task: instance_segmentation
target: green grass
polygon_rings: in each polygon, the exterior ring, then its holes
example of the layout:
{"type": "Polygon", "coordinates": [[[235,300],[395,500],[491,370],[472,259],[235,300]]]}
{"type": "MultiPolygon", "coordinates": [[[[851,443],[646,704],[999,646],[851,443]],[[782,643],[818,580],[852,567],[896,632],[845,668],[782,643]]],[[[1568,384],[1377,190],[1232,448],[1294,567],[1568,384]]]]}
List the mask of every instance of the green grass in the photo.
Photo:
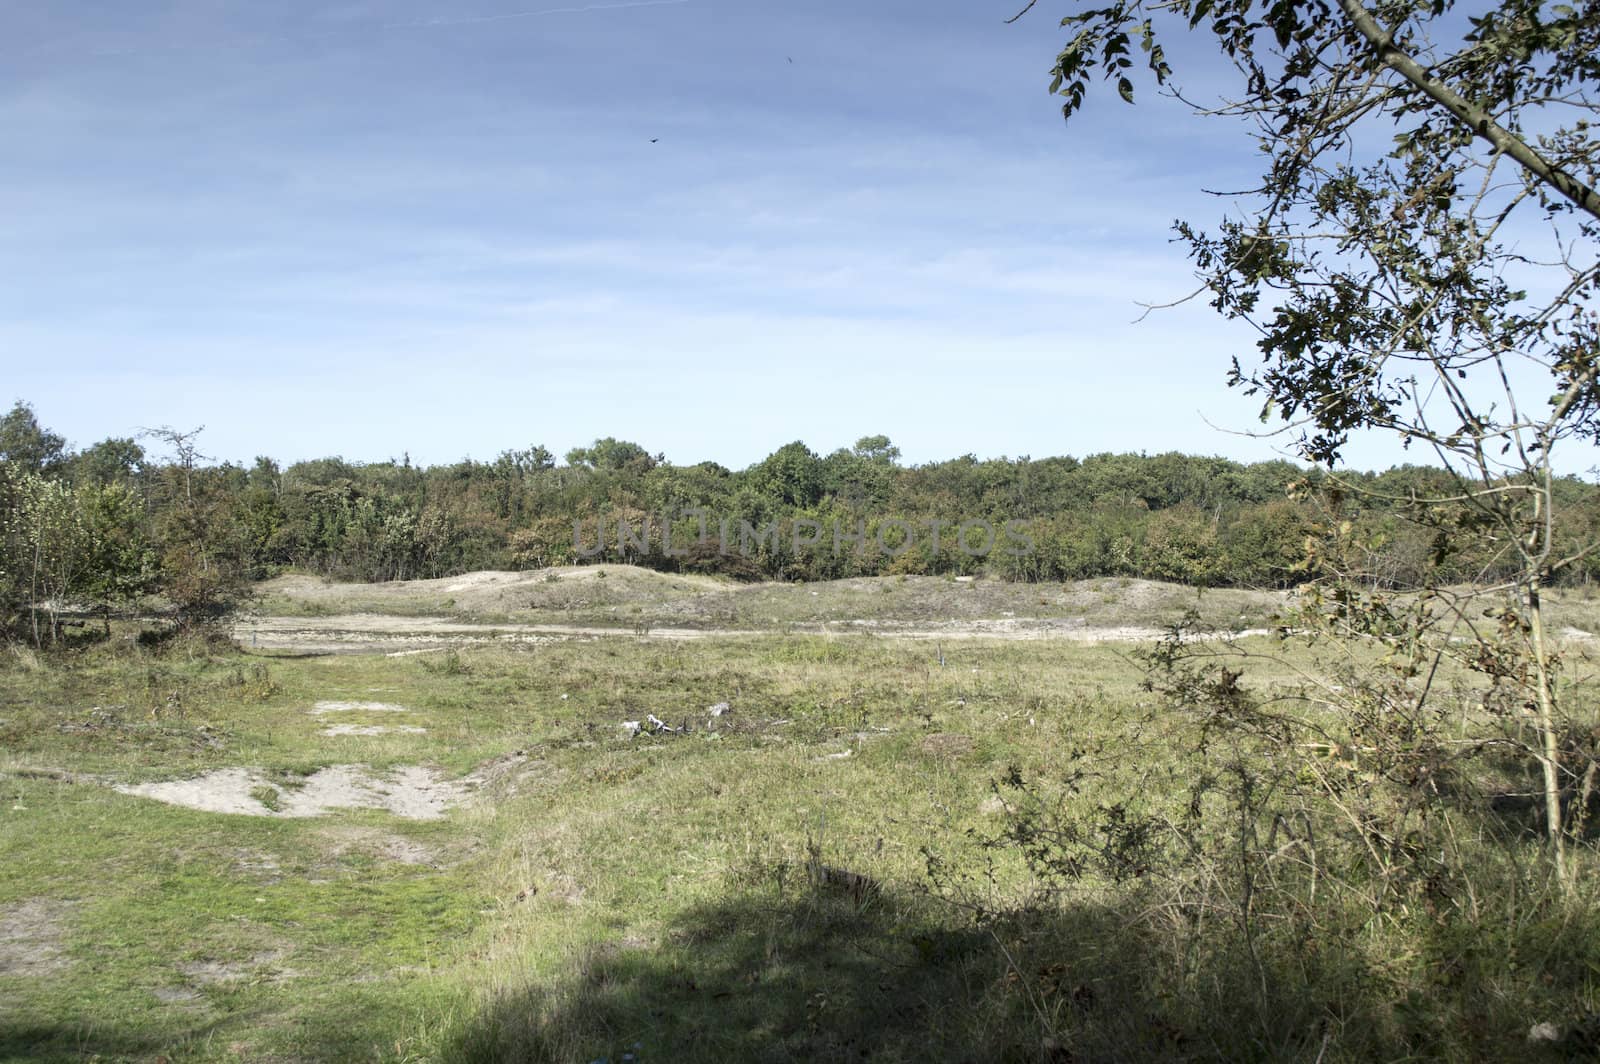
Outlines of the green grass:
{"type": "MultiPolygon", "coordinates": [[[[688,913],[770,873],[796,889],[807,836],[821,832],[830,859],[906,887],[918,882],[929,818],[953,838],[980,821],[987,776],[1038,728],[1009,708],[1017,693],[1061,669],[1028,648],[966,648],[938,667],[925,647],[802,638],[708,644],[572,643],[526,651],[463,651],[455,668],[419,659],[351,656],[273,660],[223,653],[95,649],[0,674],[2,908],[41,898],[68,903],[61,920],[66,966],[35,977],[0,976],[0,1000],[8,1003],[0,1056],[217,1059],[241,1043],[253,1054],[329,1058],[452,1051],[426,1032],[487,1002],[510,973],[559,975],[564,959],[588,957],[618,941],[651,940],[688,913]],[[520,749],[532,767],[486,801],[441,823],[412,823],[365,811],[300,821],[197,813],[115,793],[102,782],[166,779],[237,764],[264,770],[278,789],[326,764],[431,764],[455,776],[520,749]],[[426,734],[328,738],[306,708],[321,699],[398,701],[426,734]],[[402,864],[341,845],[329,829],[352,825],[413,840],[445,856],[427,864],[402,864]],[[962,773],[918,744],[941,730],[990,734],[962,773]],[[700,728],[685,736],[623,740],[618,724],[650,714],[700,728]],[[705,707],[726,699],[736,708],[710,732],[705,707]],[[184,975],[222,965],[224,979],[184,975]]],[[[1076,683],[1113,683],[1125,666],[1113,650],[1077,652],[1076,683]]],[[[338,717],[391,724],[398,713],[338,717]]]]}
{"type": "MultiPolygon", "coordinates": [[[[1333,1060],[1451,1049],[1466,1057],[1520,1052],[1529,1017],[1575,1016],[1594,1003],[1600,960],[1588,917],[1565,926],[1503,921],[1483,943],[1440,944],[1412,927],[1336,931],[1318,972],[1291,972],[1234,1008],[1199,1006],[1256,985],[1220,947],[1202,972],[1182,975],[1138,895],[1092,885],[1069,899],[1045,896],[1015,849],[986,847],[1007,821],[992,784],[1012,772],[1059,784],[1088,763],[1087,794],[1144,794],[1152,806],[1181,791],[1195,755],[1155,712],[1126,647],[977,641],[944,646],[876,639],[793,636],[678,643],[621,639],[457,650],[452,657],[265,657],[176,644],[159,653],[121,643],[45,658],[11,655],[0,676],[0,916],[49,903],[45,957],[31,973],[0,969],[0,1060],[621,1060],[987,1060],[1299,1058],[1333,1060]],[[431,823],[354,810],[314,819],[251,818],[193,812],[114,792],[106,782],[168,779],[234,765],[260,769],[282,793],[322,766],[358,762],[379,768],[418,763],[481,779],[478,802],[431,823]],[[411,712],[313,716],[305,710],[324,699],[401,703],[411,712]],[[324,737],[331,721],[425,726],[426,734],[324,737]],[[626,739],[619,725],[651,714],[694,731],[626,739]],[[875,890],[845,890],[815,872],[819,863],[872,878],[875,890]],[[929,860],[961,872],[960,889],[930,890],[929,860]],[[1446,954],[1466,971],[1448,986],[1433,978],[1446,954]],[[733,710],[713,724],[705,708],[726,700],[733,710]],[[1505,949],[1523,950],[1518,969],[1504,969],[1505,949]],[[971,904],[1001,915],[975,922],[971,904]]],[[[1254,681],[1283,679],[1284,667],[1257,663],[1254,681]]]]}
{"type": "MultiPolygon", "coordinates": [[[[0,1059],[75,1060],[86,1055],[215,1059],[231,1053],[257,1059],[307,1052],[320,1059],[346,1059],[394,1048],[396,1018],[421,1011],[443,1015],[464,1001],[461,988],[431,972],[456,956],[458,939],[475,927],[484,900],[467,865],[444,871],[392,864],[357,852],[333,853],[320,822],[221,817],[124,797],[94,784],[8,778],[5,783],[7,811],[0,843],[8,873],[0,887],[0,911],[37,897],[64,903],[57,964],[36,975],[0,975],[6,1018],[0,1025],[0,1059]]],[[[386,824],[372,829],[427,839],[438,831],[386,824]]]]}

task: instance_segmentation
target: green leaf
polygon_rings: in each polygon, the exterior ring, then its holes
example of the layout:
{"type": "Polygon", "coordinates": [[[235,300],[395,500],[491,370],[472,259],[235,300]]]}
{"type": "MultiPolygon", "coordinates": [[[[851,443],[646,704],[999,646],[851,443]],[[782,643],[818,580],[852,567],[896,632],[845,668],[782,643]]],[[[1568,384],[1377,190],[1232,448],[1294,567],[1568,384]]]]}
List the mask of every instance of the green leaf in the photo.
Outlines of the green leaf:
{"type": "Polygon", "coordinates": [[[1133,86],[1130,80],[1125,77],[1118,78],[1117,90],[1124,101],[1128,103],[1133,103],[1133,86]]]}

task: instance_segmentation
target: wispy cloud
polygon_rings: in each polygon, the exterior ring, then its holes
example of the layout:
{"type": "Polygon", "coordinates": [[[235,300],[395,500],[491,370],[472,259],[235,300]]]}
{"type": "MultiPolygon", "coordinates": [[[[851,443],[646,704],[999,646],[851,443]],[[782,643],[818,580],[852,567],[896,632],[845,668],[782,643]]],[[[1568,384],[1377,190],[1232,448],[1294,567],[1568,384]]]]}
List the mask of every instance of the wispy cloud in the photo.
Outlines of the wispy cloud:
{"type": "Polygon", "coordinates": [[[384,23],[384,28],[424,28],[468,25],[564,14],[569,14],[688,4],[692,0],[631,0],[631,2],[607,3],[516,11],[467,16],[443,16],[412,21],[384,23]]]}
{"type": "Polygon", "coordinates": [[[1038,454],[1132,448],[1271,453],[1214,433],[1204,422],[1248,426],[1253,405],[1220,386],[1229,356],[1249,353],[1252,337],[1195,304],[1132,327],[1136,300],[1163,301],[1187,289],[1188,267],[1165,233],[1174,215],[1207,220],[1225,209],[1197,187],[1242,187],[1257,160],[1229,158],[1162,104],[1088,112],[1068,135],[1042,86],[1055,43],[965,0],[822,0],[797,6],[642,0],[433,15],[422,2],[166,0],[114,9],[86,0],[60,0],[0,16],[31,59],[0,75],[1,341],[9,387],[80,443],[141,423],[209,423],[214,454],[379,457],[405,450],[438,461],[537,440],[559,448],[610,432],[681,458],[741,465],[798,436],[824,448],[885,430],[918,459],[960,452],[1038,454]]]}

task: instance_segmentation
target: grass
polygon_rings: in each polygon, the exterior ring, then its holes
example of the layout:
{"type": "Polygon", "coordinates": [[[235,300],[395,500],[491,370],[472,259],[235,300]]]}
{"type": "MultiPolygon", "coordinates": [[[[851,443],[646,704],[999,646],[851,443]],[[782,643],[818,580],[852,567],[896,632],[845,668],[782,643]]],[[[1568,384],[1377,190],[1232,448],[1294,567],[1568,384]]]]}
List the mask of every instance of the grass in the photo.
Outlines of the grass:
{"type": "Polygon", "coordinates": [[[904,887],[918,883],[930,816],[953,838],[977,822],[987,775],[1035,729],[1008,707],[1018,692],[1070,672],[1076,684],[1110,684],[1125,667],[1114,650],[1083,649],[1070,669],[1027,647],[969,648],[938,668],[926,647],[800,638],[688,646],[625,642],[461,651],[456,665],[376,656],[269,659],[226,653],[97,648],[0,674],[3,804],[0,826],[0,910],[39,898],[62,902],[63,967],[31,977],[0,973],[0,1000],[8,1003],[0,1056],[219,1059],[241,1044],[250,1055],[331,1058],[456,1052],[425,1033],[489,1000],[511,975],[558,974],[563,958],[590,958],[660,936],[690,912],[769,878],[791,892],[802,883],[806,838],[821,833],[830,860],[904,887]],[[455,776],[520,750],[529,766],[487,801],[440,824],[416,824],[362,811],[303,821],[210,815],[120,795],[100,782],[163,779],[236,764],[262,769],[277,789],[325,764],[433,764],[455,776]],[[307,707],[321,699],[398,701],[427,734],[326,738],[307,707]],[[428,864],[399,864],[340,840],[348,826],[412,840],[444,856],[428,864]],[[962,772],[920,744],[929,734],[985,731],[991,736],[962,772]],[[625,741],[617,725],[649,714],[699,728],[693,734],[625,741]],[[704,709],[721,700],[735,707],[712,732],[704,709]]]}
{"type": "Polygon", "coordinates": [[[6,1019],[0,1023],[0,1059],[77,1060],[87,1056],[186,1059],[313,1057],[320,1060],[368,1057],[395,1044],[397,1018],[420,1010],[441,1015],[464,1003],[460,988],[429,975],[429,969],[455,954],[454,939],[474,926],[481,901],[468,868],[441,871],[394,865],[330,845],[321,825],[202,814],[128,799],[93,784],[20,779],[8,776],[2,848],[8,873],[0,890],[0,910],[40,896],[63,904],[56,963],[34,972],[0,974],[6,1019]]]}
{"type": "MultiPolygon", "coordinates": [[[[1060,584],[1027,584],[985,579],[957,580],[942,576],[884,576],[805,583],[736,583],[722,578],[667,574],[630,566],[599,565],[380,584],[341,583],[302,574],[283,577],[261,584],[260,611],[269,616],[323,618],[362,613],[411,618],[439,617],[490,624],[558,624],[648,630],[655,628],[778,630],[847,630],[853,624],[892,632],[896,626],[927,628],[983,622],[1051,623],[1092,627],[1159,627],[1176,622],[1193,609],[1207,626],[1237,629],[1269,627],[1286,601],[1283,592],[1216,588],[1200,593],[1186,586],[1124,577],[1105,577],[1060,584]]],[[[1553,627],[1600,633],[1600,588],[1578,587],[1549,591],[1546,598],[1553,627]]]]}
{"type": "MultiPolygon", "coordinates": [[[[1520,1051],[1530,1017],[1574,1017],[1595,1004],[1600,960],[1589,918],[1505,926],[1483,942],[1449,943],[1405,926],[1336,933],[1313,976],[1286,970],[1267,993],[1220,947],[1199,972],[1170,959],[1139,893],[1093,884],[1069,899],[1048,896],[1015,848],[985,846],[1008,822],[993,782],[1010,774],[1087,788],[1087,794],[1179,794],[1194,757],[1156,715],[1125,646],[973,641],[943,646],[871,638],[796,636],[678,642],[621,639],[451,650],[448,656],[271,657],[178,643],[158,652],[121,641],[56,656],[12,659],[0,672],[0,910],[29,944],[27,964],[0,967],[0,1060],[276,1060],[774,1060],[1362,1059],[1403,1050],[1489,1059],[1520,1051]],[[354,810],[312,820],[201,814],[114,792],[106,782],[168,779],[235,765],[262,770],[277,796],[322,766],[358,762],[379,768],[420,763],[480,781],[480,801],[431,823],[354,810]],[[340,722],[420,725],[426,733],[327,737],[317,700],[398,702],[408,714],[340,714],[340,722]],[[650,715],[693,730],[627,738],[619,725],[650,715]],[[819,863],[871,879],[870,891],[815,872],[819,863]],[[1502,965],[1507,948],[1523,951],[1513,973],[1502,965]],[[1464,971],[1441,984],[1446,955],[1464,971]]],[[[1283,673],[1261,662],[1252,678],[1270,684],[1283,673]]]]}
{"type": "Polygon", "coordinates": [[[250,790],[250,795],[266,809],[273,812],[279,812],[282,808],[281,793],[278,788],[268,785],[258,785],[250,790]]]}

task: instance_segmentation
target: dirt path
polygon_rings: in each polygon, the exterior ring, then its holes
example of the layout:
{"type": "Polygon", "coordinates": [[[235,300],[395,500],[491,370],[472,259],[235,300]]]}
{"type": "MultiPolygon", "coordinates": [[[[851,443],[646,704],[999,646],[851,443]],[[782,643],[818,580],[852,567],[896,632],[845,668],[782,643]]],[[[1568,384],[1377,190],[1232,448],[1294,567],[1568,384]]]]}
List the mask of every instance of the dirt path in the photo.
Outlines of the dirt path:
{"type": "MultiPolygon", "coordinates": [[[[374,614],[350,614],[325,617],[257,617],[237,624],[233,632],[242,645],[259,649],[322,653],[390,653],[396,655],[449,646],[494,643],[534,644],[561,640],[629,637],[663,640],[689,640],[774,637],[787,634],[832,635],[863,634],[886,638],[921,640],[1057,640],[1081,643],[1121,643],[1151,641],[1163,635],[1161,628],[1134,626],[1092,627],[1078,619],[1009,619],[951,621],[931,626],[871,619],[797,625],[781,629],[719,629],[668,627],[613,627],[547,624],[478,624],[437,617],[399,617],[374,614]]],[[[1267,629],[1245,629],[1235,635],[1264,635],[1267,629]]]]}

